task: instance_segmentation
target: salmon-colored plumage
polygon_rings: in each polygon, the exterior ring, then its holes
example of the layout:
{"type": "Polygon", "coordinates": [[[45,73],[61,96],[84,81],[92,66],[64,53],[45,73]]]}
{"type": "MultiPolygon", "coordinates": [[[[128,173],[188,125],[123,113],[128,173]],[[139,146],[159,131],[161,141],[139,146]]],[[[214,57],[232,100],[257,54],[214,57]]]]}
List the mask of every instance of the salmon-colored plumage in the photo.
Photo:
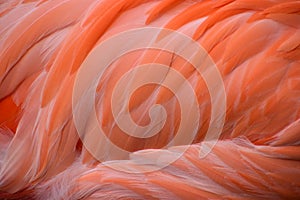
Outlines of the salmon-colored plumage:
{"type": "MultiPolygon", "coordinates": [[[[296,199],[300,197],[300,3],[296,0],[177,0],[8,0],[0,3],[0,199],[296,199]],[[204,48],[218,68],[224,84],[226,99],[226,112],[217,117],[216,121],[225,116],[225,122],[215,147],[214,141],[205,138],[209,127],[217,122],[211,121],[212,113],[211,95],[204,77],[193,68],[192,64],[174,53],[155,49],[139,49],[123,55],[110,65],[97,84],[95,103],[98,120],[106,135],[113,143],[131,153],[128,159],[100,162],[82,142],[73,114],[72,100],[77,79],[84,62],[96,47],[117,34],[134,28],[158,27],[176,31],[192,38],[204,48]],[[116,124],[112,109],[113,88],[126,73],[137,66],[153,62],[163,64],[179,72],[191,85],[199,105],[199,127],[191,145],[175,146],[162,149],[175,136],[182,118],[189,118],[189,115],[183,115],[176,95],[164,85],[148,84],[137,89],[130,98],[128,106],[133,121],[142,127],[150,123],[149,108],[156,103],[164,106],[167,116],[166,123],[159,133],[149,138],[139,138],[128,135],[116,124]],[[158,167],[158,161],[166,162],[178,156],[177,160],[158,170],[144,172],[145,168],[158,167]],[[212,146],[212,150],[203,158],[199,158],[199,151],[212,146]],[[108,167],[106,162],[115,167],[108,167]]],[[[168,72],[162,81],[180,89],[182,83],[168,72]]]]}

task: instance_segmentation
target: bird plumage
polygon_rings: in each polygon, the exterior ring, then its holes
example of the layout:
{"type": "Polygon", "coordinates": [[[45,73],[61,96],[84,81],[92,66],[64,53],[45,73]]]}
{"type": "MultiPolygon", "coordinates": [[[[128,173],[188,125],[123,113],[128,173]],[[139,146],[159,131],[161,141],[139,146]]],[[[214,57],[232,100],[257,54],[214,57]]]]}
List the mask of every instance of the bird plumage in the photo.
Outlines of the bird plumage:
{"type": "MultiPolygon", "coordinates": [[[[0,2],[0,145],[0,198],[74,199],[207,199],[221,198],[230,199],[255,199],[259,198],[276,199],[284,198],[295,199],[300,196],[299,134],[300,100],[300,5],[299,1],[273,0],[256,1],[252,0],[184,1],[164,0],[160,1],[146,0],[99,0],[29,1],[16,0],[0,2]],[[182,147],[173,147],[166,150],[158,149],[177,132],[180,115],[180,108],[173,93],[161,86],[149,85],[136,91],[130,102],[131,114],[134,120],[143,125],[149,123],[148,109],[150,105],[157,103],[165,106],[169,117],[166,125],[158,135],[147,140],[128,137],[119,129],[112,116],[110,102],[113,87],[121,76],[137,65],[154,61],[172,67],[181,73],[192,85],[200,105],[200,128],[192,146],[175,162],[165,168],[151,173],[131,174],[114,170],[97,161],[80,142],[72,115],[72,98],[75,79],[82,63],[97,44],[120,32],[142,27],[163,27],[181,32],[195,39],[209,54],[218,67],[224,82],[227,99],[226,116],[225,124],[219,141],[208,156],[202,159],[198,157],[199,148],[204,145],[209,145],[210,141],[202,142],[210,122],[211,108],[210,96],[202,77],[184,59],[170,53],[151,50],[140,50],[127,55],[112,64],[99,83],[95,100],[99,120],[112,140],[132,152],[129,160],[113,161],[114,165],[138,171],[156,165],[155,158],[167,159],[177,155],[182,147]]],[[[166,81],[177,82],[166,74],[166,81]]]]}

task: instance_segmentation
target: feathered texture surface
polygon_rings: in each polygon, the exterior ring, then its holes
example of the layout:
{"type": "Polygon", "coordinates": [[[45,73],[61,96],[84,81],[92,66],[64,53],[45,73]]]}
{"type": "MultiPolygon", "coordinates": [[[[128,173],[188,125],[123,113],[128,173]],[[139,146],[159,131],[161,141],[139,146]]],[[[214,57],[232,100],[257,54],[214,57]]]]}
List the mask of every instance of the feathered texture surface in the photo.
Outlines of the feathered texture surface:
{"type": "MultiPolygon", "coordinates": [[[[159,0],[1,0],[0,5],[0,199],[296,199],[300,197],[300,2],[296,0],[159,0]],[[75,80],[81,65],[95,46],[115,34],[135,28],[160,27],[178,31],[196,40],[209,54],[218,67],[224,82],[227,100],[225,124],[218,142],[205,158],[199,159],[199,148],[212,145],[212,141],[202,142],[210,124],[211,112],[210,96],[204,80],[184,59],[171,53],[145,49],[126,54],[113,63],[98,84],[95,105],[99,121],[107,135],[113,142],[132,153],[129,159],[109,161],[114,166],[138,172],[147,167],[155,166],[157,159],[166,160],[176,157],[184,146],[176,146],[160,150],[176,133],[180,119],[180,107],[174,94],[161,85],[150,84],[138,89],[130,99],[129,108],[132,119],[141,126],[149,123],[148,108],[154,104],[164,105],[168,118],[158,135],[145,139],[128,136],[115,123],[111,109],[112,88],[126,72],[138,65],[155,61],[175,69],[190,82],[196,94],[200,112],[199,129],[193,142],[179,159],[162,169],[147,173],[129,173],[111,168],[95,159],[82,143],[76,130],[72,113],[72,97],[75,80]]],[[[174,77],[167,75],[165,80],[180,85],[174,77]]]]}

